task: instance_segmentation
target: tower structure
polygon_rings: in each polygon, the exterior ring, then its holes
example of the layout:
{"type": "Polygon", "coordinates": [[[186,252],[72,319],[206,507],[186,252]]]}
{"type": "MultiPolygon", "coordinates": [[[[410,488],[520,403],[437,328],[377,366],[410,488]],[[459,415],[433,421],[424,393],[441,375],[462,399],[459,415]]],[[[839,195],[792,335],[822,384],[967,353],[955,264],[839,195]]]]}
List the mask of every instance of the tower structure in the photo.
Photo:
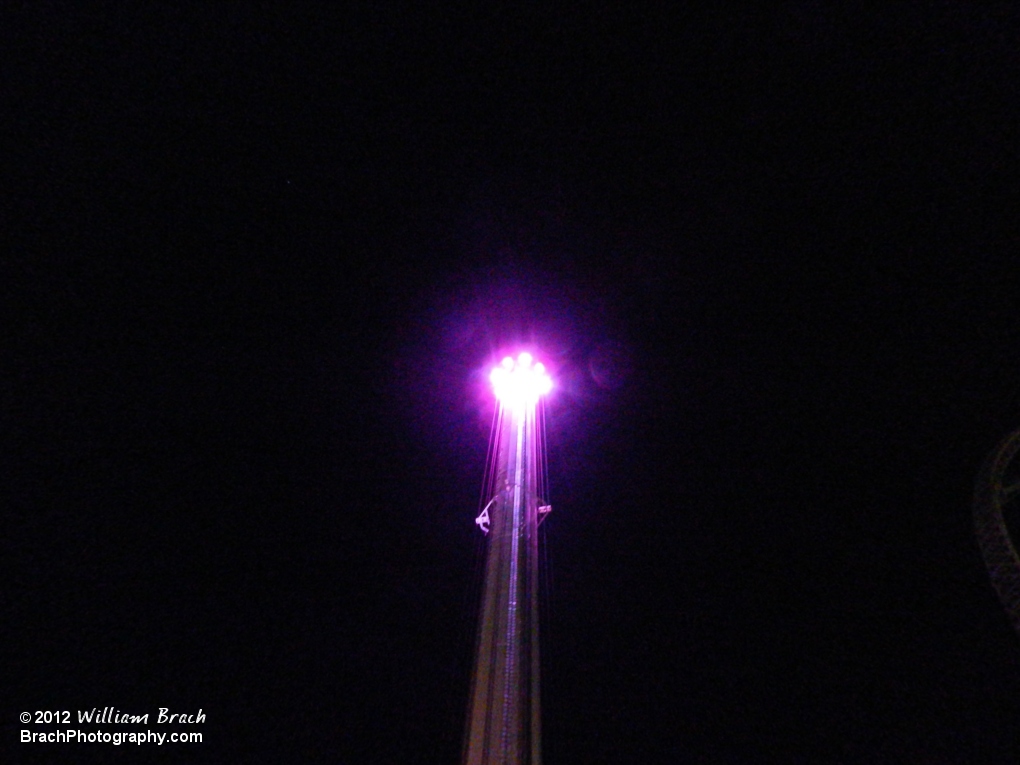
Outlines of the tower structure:
{"type": "Polygon", "coordinates": [[[552,387],[541,363],[535,363],[529,353],[522,353],[515,359],[508,357],[489,376],[499,403],[491,440],[482,510],[475,522],[487,536],[485,575],[464,748],[465,765],[541,765],[540,681],[538,606],[538,525],[551,508],[544,501],[544,434],[541,399],[552,387]]]}
{"type": "Polygon", "coordinates": [[[1016,456],[1020,448],[1020,428],[1007,435],[986,461],[976,485],[974,507],[975,526],[981,551],[993,585],[1015,629],[1020,633],[1020,557],[1011,536],[1009,521],[1020,521],[1020,463],[1016,456]]]}

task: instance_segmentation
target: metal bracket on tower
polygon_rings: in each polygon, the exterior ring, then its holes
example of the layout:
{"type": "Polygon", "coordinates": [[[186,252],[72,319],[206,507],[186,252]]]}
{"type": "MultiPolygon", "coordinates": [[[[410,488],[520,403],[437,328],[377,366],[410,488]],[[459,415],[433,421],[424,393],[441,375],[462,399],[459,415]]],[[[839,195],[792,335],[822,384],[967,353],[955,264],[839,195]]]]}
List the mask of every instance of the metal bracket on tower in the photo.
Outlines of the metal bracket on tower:
{"type": "Polygon", "coordinates": [[[552,510],[552,505],[540,505],[537,510],[538,514],[538,525],[542,522],[552,510]]]}
{"type": "Polygon", "coordinates": [[[489,531],[490,518],[488,511],[499,495],[498,494],[490,500],[476,519],[475,518],[475,523],[479,526],[483,533],[487,535],[489,531]]]}

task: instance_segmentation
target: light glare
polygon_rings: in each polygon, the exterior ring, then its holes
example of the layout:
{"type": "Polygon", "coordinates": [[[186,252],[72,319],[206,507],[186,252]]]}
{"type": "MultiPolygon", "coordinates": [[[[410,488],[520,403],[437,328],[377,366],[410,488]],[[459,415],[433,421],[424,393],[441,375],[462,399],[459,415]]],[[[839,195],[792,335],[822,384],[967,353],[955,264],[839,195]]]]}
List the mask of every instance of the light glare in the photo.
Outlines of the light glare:
{"type": "Polygon", "coordinates": [[[517,405],[537,402],[539,397],[550,392],[552,387],[552,381],[546,373],[544,365],[538,363],[532,366],[533,358],[528,352],[520,353],[516,362],[510,357],[503,358],[502,363],[491,371],[490,378],[494,392],[498,399],[505,404],[517,405]]]}

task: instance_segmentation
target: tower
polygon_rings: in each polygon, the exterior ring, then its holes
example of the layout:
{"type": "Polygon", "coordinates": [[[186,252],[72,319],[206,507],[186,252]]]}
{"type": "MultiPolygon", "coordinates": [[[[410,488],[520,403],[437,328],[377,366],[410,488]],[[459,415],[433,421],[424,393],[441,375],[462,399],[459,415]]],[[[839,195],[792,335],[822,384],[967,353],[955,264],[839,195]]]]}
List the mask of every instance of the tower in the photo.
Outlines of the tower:
{"type": "Polygon", "coordinates": [[[541,363],[534,363],[530,354],[522,353],[514,360],[508,356],[489,376],[498,402],[483,497],[489,497],[476,521],[488,538],[483,596],[473,672],[464,749],[465,765],[541,765],[538,608],[538,525],[550,508],[542,500],[544,485],[544,442],[540,399],[552,386],[541,363]]]}

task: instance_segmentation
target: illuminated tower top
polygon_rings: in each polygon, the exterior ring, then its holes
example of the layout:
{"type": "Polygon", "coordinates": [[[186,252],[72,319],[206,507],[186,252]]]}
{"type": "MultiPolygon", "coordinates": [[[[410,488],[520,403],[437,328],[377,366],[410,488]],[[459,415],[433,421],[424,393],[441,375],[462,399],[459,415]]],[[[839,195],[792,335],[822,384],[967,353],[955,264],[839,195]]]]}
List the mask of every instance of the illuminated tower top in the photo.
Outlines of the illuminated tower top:
{"type": "Polygon", "coordinates": [[[509,356],[503,359],[500,366],[495,367],[490,374],[490,380],[495,394],[501,403],[506,406],[517,407],[536,404],[540,396],[549,393],[552,387],[552,383],[542,363],[534,363],[531,354],[523,351],[516,360],[509,356]]]}

